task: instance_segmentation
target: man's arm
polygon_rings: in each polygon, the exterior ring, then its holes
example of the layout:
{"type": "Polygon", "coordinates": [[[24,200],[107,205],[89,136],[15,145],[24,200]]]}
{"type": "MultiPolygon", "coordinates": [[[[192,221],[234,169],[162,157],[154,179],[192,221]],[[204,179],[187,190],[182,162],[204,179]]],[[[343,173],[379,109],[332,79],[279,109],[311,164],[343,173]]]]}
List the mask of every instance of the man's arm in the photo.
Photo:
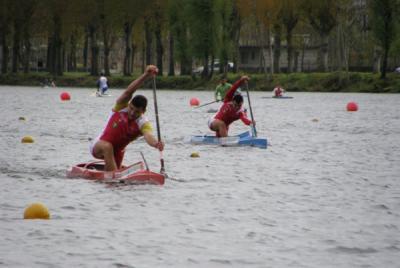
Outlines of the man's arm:
{"type": "Polygon", "coordinates": [[[231,101],[233,100],[234,94],[237,89],[243,82],[247,82],[249,79],[249,77],[247,76],[242,76],[239,80],[235,82],[226,94],[224,98],[224,103],[231,101]]]}
{"type": "Polygon", "coordinates": [[[157,74],[158,70],[156,66],[152,65],[150,65],[146,67],[146,71],[138,78],[129,84],[129,85],[126,90],[122,93],[118,99],[117,98],[116,104],[124,104],[128,103],[131,99],[134,92],[142,85],[145,80],[153,75],[157,74]]]}
{"type": "Polygon", "coordinates": [[[158,141],[153,135],[151,132],[145,132],[143,135],[144,138],[147,143],[151,146],[158,149],[158,150],[163,151],[164,147],[164,143],[162,141],[158,141]]]}

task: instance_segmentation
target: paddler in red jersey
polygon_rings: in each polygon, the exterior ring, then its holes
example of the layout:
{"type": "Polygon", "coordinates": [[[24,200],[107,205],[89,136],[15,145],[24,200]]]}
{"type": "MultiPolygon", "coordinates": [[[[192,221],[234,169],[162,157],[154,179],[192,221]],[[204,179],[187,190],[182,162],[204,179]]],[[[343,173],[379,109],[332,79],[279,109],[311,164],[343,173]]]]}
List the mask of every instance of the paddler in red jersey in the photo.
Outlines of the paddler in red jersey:
{"type": "Polygon", "coordinates": [[[242,76],[239,80],[235,82],[226,94],[223,101],[223,105],[219,108],[218,112],[209,120],[208,124],[210,129],[216,132],[216,137],[227,137],[228,135],[229,125],[233,122],[239,119],[246,125],[256,124],[248,119],[244,109],[242,108],[243,102],[243,98],[241,94],[235,94],[240,86],[241,85],[248,82],[249,78],[248,76],[242,76]]]}
{"type": "Polygon", "coordinates": [[[276,98],[282,97],[285,90],[278,84],[277,87],[274,88],[273,93],[273,97],[278,97],[276,98]]]}
{"type": "Polygon", "coordinates": [[[155,65],[149,65],[141,76],[132,82],[116,101],[105,127],[101,134],[96,138],[91,146],[91,152],[94,157],[100,159],[104,159],[105,163],[105,171],[114,171],[120,168],[122,163],[126,146],[131,142],[141,136],[143,136],[146,142],[151,146],[161,151],[164,149],[164,144],[160,142],[153,136],[151,124],[144,115],[147,105],[147,98],[142,95],[136,95],[132,98],[133,94],[143,83],[147,79],[157,74],[158,70],[155,65]]]}

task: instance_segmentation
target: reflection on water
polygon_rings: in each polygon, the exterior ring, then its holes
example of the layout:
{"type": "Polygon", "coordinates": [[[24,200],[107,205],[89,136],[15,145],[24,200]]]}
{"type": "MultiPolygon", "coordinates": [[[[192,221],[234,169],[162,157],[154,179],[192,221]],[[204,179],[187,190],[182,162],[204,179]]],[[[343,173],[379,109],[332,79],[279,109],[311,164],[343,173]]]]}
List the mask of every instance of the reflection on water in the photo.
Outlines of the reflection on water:
{"type": "MultiPolygon", "coordinates": [[[[399,225],[400,197],[399,183],[400,137],[399,95],[292,93],[293,99],[285,100],[261,98],[271,93],[251,92],[253,109],[259,135],[269,139],[269,149],[195,146],[183,142],[187,135],[210,133],[206,127],[210,109],[218,109],[218,103],[193,110],[189,105],[190,97],[198,97],[203,104],[212,100],[213,92],[175,91],[159,91],[158,98],[162,137],[167,142],[164,155],[167,174],[178,180],[168,180],[164,186],[139,186],[111,187],[84,180],[66,178],[65,172],[71,165],[92,159],[88,150],[89,142],[102,130],[113,103],[121,91],[114,90],[110,98],[95,98],[90,89],[72,89],[13,87],[1,87],[0,158],[1,193],[0,198],[0,228],[3,238],[0,248],[0,266],[11,267],[312,267],[397,267],[400,253],[399,225]],[[24,208],[31,202],[42,202],[49,208],[52,219],[48,221],[21,221],[24,208]],[[357,101],[360,111],[353,113],[344,111],[348,101],[357,101]],[[61,102],[58,95],[65,90],[71,93],[71,102],[61,102]],[[33,136],[35,143],[22,145],[21,138],[27,135],[33,136]],[[200,158],[190,158],[191,152],[199,152],[200,158]]],[[[159,171],[159,153],[140,140],[127,147],[126,164],[140,160],[140,151],[144,152],[151,169],[159,171]]],[[[246,127],[238,122],[231,127],[231,134],[241,133],[246,127]]],[[[152,91],[140,91],[152,104],[152,91]]],[[[154,122],[154,111],[151,104],[148,108],[148,116],[154,122]]]]}

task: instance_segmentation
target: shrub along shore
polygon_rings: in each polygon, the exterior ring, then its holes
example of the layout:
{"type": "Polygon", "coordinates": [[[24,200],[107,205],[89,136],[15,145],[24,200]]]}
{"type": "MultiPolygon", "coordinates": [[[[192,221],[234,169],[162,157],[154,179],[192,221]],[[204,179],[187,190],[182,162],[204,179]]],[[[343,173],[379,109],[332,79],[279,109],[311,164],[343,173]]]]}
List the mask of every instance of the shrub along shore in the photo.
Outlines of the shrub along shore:
{"type": "MultiPolygon", "coordinates": [[[[304,73],[282,74],[276,74],[272,76],[263,74],[245,74],[250,76],[249,89],[259,91],[272,91],[275,86],[279,84],[285,89],[290,92],[348,92],[381,93],[400,93],[400,74],[394,73],[388,74],[385,80],[379,79],[379,74],[353,72],[349,73],[343,72],[332,72],[330,73],[304,73]]],[[[39,86],[43,86],[46,81],[54,81],[57,87],[83,87],[95,89],[98,77],[90,76],[84,73],[66,73],[62,76],[54,77],[46,73],[30,73],[26,74],[10,74],[0,75],[0,85],[39,86]]],[[[202,79],[198,76],[157,76],[157,89],[163,89],[190,90],[214,90],[221,75],[215,75],[212,79],[207,81],[202,79]]],[[[125,76],[115,74],[108,77],[110,88],[124,88],[140,74],[125,76]]],[[[245,73],[238,74],[228,73],[228,81],[233,82],[245,73]]],[[[151,84],[144,86],[150,88],[151,84]]]]}

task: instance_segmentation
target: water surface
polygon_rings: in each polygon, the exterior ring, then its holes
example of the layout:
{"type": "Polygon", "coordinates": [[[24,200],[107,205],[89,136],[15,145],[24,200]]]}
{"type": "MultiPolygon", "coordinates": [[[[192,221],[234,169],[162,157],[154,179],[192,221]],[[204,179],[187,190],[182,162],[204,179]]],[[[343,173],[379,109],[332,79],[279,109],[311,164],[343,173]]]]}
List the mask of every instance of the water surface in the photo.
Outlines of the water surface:
{"type": "MultiPolygon", "coordinates": [[[[15,87],[1,86],[0,149],[0,229],[2,237],[0,267],[286,267],[397,267],[400,260],[400,165],[400,94],[291,93],[292,99],[264,99],[271,93],[251,92],[251,99],[259,136],[268,138],[269,149],[204,146],[194,146],[183,142],[188,135],[210,133],[207,128],[208,110],[218,108],[218,103],[193,110],[189,105],[190,97],[198,97],[203,104],[212,100],[213,92],[179,91],[158,91],[158,102],[162,136],[166,143],[164,155],[167,173],[180,181],[168,180],[164,186],[138,186],[108,187],[103,184],[65,177],[66,170],[74,164],[92,159],[88,150],[90,139],[96,137],[104,125],[114,101],[122,91],[111,90],[112,98],[93,98],[91,89],[15,87]],[[23,221],[24,207],[33,202],[42,202],[49,208],[52,219],[48,221],[23,221]],[[344,109],[349,100],[359,103],[359,111],[351,113],[344,109]],[[58,95],[66,89],[73,98],[68,102],[61,102],[58,95]],[[31,135],[36,141],[32,144],[21,144],[21,137],[31,135]],[[199,152],[201,158],[190,158],[191,152],[199,152]]],[[[125,160],[127,164],[140,160],[140,151],[144,152],[151,169],[158,171],[160,167],[158,152],[140,140],[128,146],[125,160]]],[[[148,117],[154,122],[153,98],[151,90],[139,90],[149,98],[148,117]]],[[[236,121],[229,132],[236,135],[248,128],[236,121]]]]}

